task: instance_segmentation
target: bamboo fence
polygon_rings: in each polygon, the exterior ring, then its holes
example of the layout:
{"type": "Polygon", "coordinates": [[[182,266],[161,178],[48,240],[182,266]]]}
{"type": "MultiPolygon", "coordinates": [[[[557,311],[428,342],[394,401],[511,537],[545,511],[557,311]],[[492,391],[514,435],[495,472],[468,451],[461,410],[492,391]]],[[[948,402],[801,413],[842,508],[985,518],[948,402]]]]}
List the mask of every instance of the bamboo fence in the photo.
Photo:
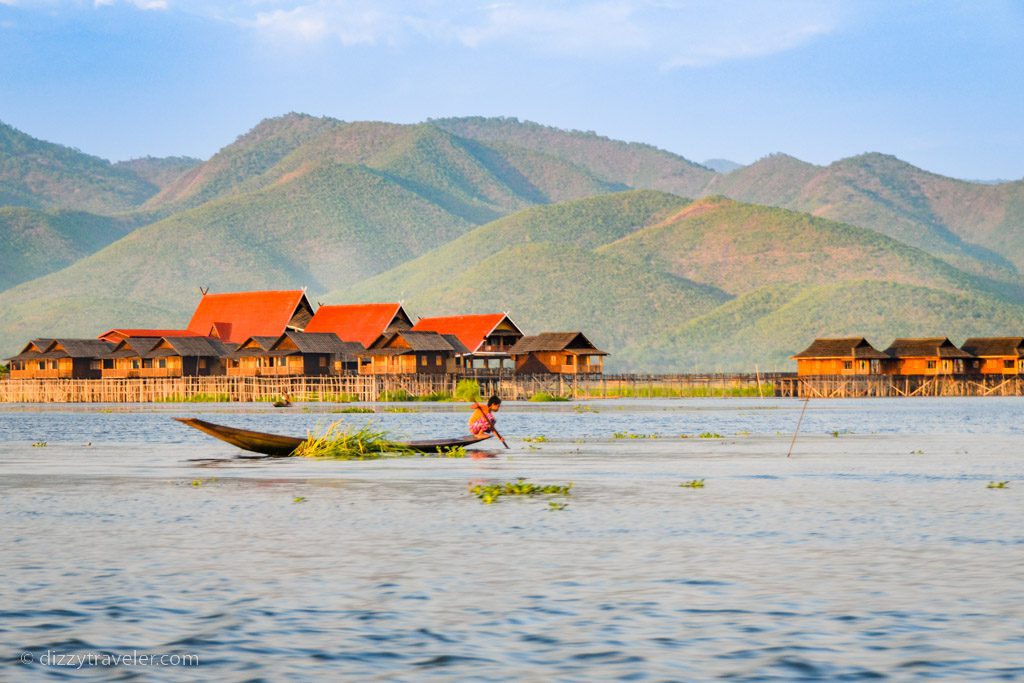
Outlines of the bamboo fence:
{"type": "Polygon", "coordinates": [[[272,401],[287,393],[294,402],[371,402],[403,396],[420,397],[453,395],[460,379],[476,379],[483,397],[495,394],[509,400],[525,400],[540,394],[569,399],[604,398],[651,398],[697,396],[730,396],[814,398],[909,397],[932,396],[1024,396],[1024,377],[995,375],[952,376],[799,376],[789,373],[744,373],[736,374],[642,375],[592,375],[588,376],[548,375],[352,375],[317,377],[230,377],[224,376],[161,378],[53,379],[8,379],[0,381],[0,403],[137,403],[191,401],[226,401],[249,402],[272,401]]]}

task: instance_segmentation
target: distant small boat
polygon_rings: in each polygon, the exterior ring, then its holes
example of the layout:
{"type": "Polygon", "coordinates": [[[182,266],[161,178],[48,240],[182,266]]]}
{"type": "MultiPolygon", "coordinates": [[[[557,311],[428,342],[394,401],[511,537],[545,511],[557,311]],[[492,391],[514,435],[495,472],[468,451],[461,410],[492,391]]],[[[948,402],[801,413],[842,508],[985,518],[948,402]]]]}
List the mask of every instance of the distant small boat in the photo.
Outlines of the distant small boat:
{"type": "MultiPolygon", "coordinates": [[[[221,425],[194,418],[174,418],[175,420],[242,449],[270,456],[290,456],[306,438],[260,432],[221,425]]],[[[452,439],[427,440],[404,442],[395,442],[394,447],[421,452],[441,452],[447,449],[474,445],[486,440],[470,436],[463,436],[452,439]]]]}

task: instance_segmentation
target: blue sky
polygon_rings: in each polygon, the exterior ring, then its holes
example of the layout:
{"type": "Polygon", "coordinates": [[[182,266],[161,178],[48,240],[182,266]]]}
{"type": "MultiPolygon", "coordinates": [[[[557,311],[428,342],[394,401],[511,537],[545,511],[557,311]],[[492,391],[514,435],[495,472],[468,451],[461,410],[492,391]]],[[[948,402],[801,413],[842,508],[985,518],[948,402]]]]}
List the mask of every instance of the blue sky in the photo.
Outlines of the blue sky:
{"type": "Polygon", "coordinates": [[[143,156],[190,155],[205,159],[265,118],[295,111],[352,120],[421,121],[431,117],[473,115],[510,116],[656,145],[697,161],[719,156],[746,164],[775,151],[820,164],[868,151],[888,152],[923,168],[957,178],[1024,178],[1024,2],[1018,0],[864,2],[716,0],[583,0],[567,2],[339,0],[0,0],[0,119],[32,135],[114,160],[143,156]]]}

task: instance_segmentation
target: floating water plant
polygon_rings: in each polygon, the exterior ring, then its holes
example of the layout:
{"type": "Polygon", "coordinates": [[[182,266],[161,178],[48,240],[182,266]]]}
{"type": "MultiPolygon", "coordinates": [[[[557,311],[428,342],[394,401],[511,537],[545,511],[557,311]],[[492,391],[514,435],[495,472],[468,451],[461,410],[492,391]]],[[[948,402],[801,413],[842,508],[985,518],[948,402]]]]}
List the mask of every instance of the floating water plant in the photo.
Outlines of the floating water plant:
{"type": "Polygon", "coordinates": [[[921,449],[917,449],[913,451],[912,450],[911,454],[916,455],[924,455],[924,451],[921,449]]]}
{"type": "Polygon", "coordinates": [[[617,432],[613,433],[613,438],[618,439],[658,439],[658,434],[641,434],[629,432],[617,432]]]}
{"type": "Polygon", "coordinates": [[[575,413],[581,414],[584,413],[595,413],[599,412],[587,405],[577,404],[573,409],[575,413]]]}
{"type": "Polygon", "coordinates": [[[343,414],[356,413],[374,413],[375,411],[373,408],[365,407],[354,406],[330,411],[332,413],[339,413],[343,414]]]}
{"type": "Polygon", "coordinates": [[[344,425],[343,421],[339,420],[330,424],[320,435],[308,434],[306,440],[294,451],[294,455],[302,457],[347,460],[364,460],[381,458],[388,454],[409,455],[411,451],[395,444],[388,439],[385,431],[374,429],[370,424],[357,428],[344,425]]]}
{"type": "Polygon", "coordinates": [[[565,509],[568,507],[568,503],[559,503],[551,500],[548,504],[549,511],[560,511],[565,509]]]}
{"type": "Polygon", "coordinates": [[[678,486],[685,488],[697,489],[698,488],[705,488],[705,479],[696,479],[686,482],[682,483],[678,486]]]}
{"type": "Polygon", "coordinates": [[[566,485],[544,485],[527,482],[524,478],[520,478],[515,482],[506,482],[502,484],[480,484],[470,487],[470,492],[480,499],[485,504],[491,504],[502,496],[531,496],[544,494],[553,495],[569,495],[570,491],[573,486],[571,482],[566,485]]]}
{"type": "Polygon", "coordinates": [[[523,442],[534,443],[544,443],[548,441],[547,437],[543,435],[532,437],[523,437],[523,442]]]}
{"type": "Polygon", "coordinates": [[[987,486],[988,489],[1006,489],[1010,487],[1008,487],[1009,481],[990,481],[987,486]]]}
{"type": "Polygon", "coordinates": [[[203,485],[208,483],[212,483],[216,481],[216,477],[212,477],[205,480],[201,479],[194,479],[191,483],[191,487],[199,487],[203,485]]]}
{"type": "Polygon", "coordinates": [[[395,407],[393,408],[386,408],[381,412],[392,413],[414,413],[419,412],[416,408],[402,407],[395,407]]]}
{"type": "Polygon", "coordinates": [[[838,438],[839,436],[839,431],[832,431],[831,434],[833,437],[834,438],[838,438]]]}
{"type": "Polygon", "coordinates": [[[32,443],[32,447],[45,447],[49,444],[45,441],[40,441],[32,443]]]}
{"type": "Polygon", "coordinates": [[[720,439],[724,438],[720,433],[706,431],[699,434],[699,438],[706,439],[720,439]]]}
{"type": "Polygon", "coordinates": [[[301,503],[307,502],[307,498],[303,496],[296,496],[293,500],[292,502],[296,504],[301,503]]]}
{"type": "Polygon", "coordinates": [[[452,446],[441,449],[438,453],[438,456],[444,458],[467,458],[467,450],[462,446],[452,446]]]}

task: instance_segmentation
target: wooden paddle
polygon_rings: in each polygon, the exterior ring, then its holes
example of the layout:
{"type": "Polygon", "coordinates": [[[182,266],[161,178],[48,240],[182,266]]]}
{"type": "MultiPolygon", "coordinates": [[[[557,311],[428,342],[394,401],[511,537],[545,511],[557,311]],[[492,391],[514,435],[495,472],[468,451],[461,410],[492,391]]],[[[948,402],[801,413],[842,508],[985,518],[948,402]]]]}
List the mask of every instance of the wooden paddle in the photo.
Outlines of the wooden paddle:
{"type": "Polygon", "coordinates": [[[490,430],[500,441],[506,449],[510,449],[510,448],[503,436],[498,432],[495,426],[495,422],[485,408],[478,402],[474,400],[473,404],[474,408],[479,409],[484,417],[489,423],[491,430],[490,430]]]}

